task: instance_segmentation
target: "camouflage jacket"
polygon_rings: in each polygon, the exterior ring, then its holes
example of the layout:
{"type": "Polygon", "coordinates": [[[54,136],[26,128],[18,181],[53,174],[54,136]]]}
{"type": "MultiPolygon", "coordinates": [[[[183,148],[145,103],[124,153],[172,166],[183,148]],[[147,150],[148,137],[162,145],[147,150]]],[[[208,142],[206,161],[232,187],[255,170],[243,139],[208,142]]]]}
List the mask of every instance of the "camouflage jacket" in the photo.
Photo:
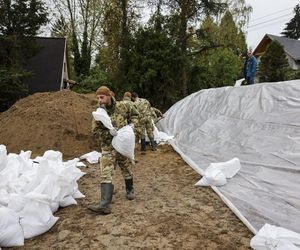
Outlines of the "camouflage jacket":
{"type": "Polygon", "coordinates": [[[163,117],[163,116],[162,112],[158,109],[153,107],[151,107],[152,114],[152,118],[155,124],[159,119],[157,118],[163,117]]]}
{"type": "MultiPolygon", "coordinates": [[[[131,123],[137,126],[139,114],[137,110],[133,105],[128,102],[124,101],[117,101],[112,96],[112,105],[109,107],[99,106],[106,110],[108,114],[111,119],[112,123],[115,128],[119,129],[131,123]]],[[[92,125],[92,133],[98,144],[99,143],[102,149],[103,150],[111,148],[112,137],[107,128],[99,121],[95,121],[93,118],[92,125]]]]}
{"type": "Polygon", "coordinates": [[[150,102],[148,100],[141,98],[139,98],[135,103],[139,113],[140,113],[139,118],[141,120],[145,119],[146,118],[152,118],[152,112],[150,102]]]}
{"type": "Polygon", "coordinates": [[[156,107],[151,107],[152,115],[153,120],[156,120],[164,115],[162,113],[159,109],[154,108],[156,107]]]}

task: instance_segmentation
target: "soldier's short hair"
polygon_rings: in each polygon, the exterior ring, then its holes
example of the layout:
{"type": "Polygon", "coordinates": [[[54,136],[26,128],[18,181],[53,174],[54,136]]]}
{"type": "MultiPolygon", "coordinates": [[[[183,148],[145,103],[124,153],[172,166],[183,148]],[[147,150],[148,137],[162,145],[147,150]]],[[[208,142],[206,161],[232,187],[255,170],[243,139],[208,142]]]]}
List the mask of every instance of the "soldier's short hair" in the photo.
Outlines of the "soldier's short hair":
{"type": "Polygon", "coordinates": [[[111,90],[106,86],[102,86],[98,88],[96,92],[96,95],[104,95],[111,96],[111,90]]]}
{"type": "Polygon", "coordinates": [[[138,94],[135,92],[134,91],[131,95],[132,98],[134,98],[138,97],[138,94]]]}
{"type": "Polygon", "coordinates": [[[131,98],[132,96],[132,94],[131,93],[127,91],[127,92],[124,93],[124,97],[128,97],[131,98]]]}

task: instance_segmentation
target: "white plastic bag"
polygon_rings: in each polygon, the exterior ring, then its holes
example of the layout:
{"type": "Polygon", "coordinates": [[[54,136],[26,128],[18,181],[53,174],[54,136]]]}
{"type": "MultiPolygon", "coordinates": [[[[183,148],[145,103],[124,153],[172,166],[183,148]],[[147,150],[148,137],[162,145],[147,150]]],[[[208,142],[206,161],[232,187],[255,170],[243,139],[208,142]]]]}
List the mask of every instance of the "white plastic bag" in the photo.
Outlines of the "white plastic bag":
{"type": "Polygon", "coordinates": [[[23,246],[24,244],[24,237],[22,228],[19,222],[19,217],[17,213],[10,209],[5,207],[0,207],[0,247],[4,247],[23,246]]]}
{"type": "Polygon", "coordinates": [[[43,158],[49,160],[62,162],[63,158],[62,160],[62,153],[59,151],[49,150],[45,152],[43,156],[43,158]]]}
{"type": "Polygon", "coordinates": [[[226,184],[227,182],[226,177],[222,171],[218,169],[214,169],[216,170],[210,171],[207,173],[205,173],[205,175],[200,181],[196,183],[196,186],[221,186],[226,184]]]}
{"type": "Polygon", "coordinates": [[[130,159],[134,159],[135,138],[135,136],[132,127],[129,125],[127,125],[118,130],[118,134],[117,135],[113,137],[112,144],[115,150],[124,156],[129,158],[130,159]]]}
{"type": "Polygon", "coordinates": [[[229,161],[216,163],[211,163],[207,169],[205,170],[204,175],[201,180],[194,185],[199,186],[221,186],[226,184],[227,182],[226,178],[231,178],[240,170],[241,166],[240,162],[238,158],[234,158],[230,160],[229,161]]]}
{"type": "Polygon", "coordinates": [[[90,152],[81,156],[80,157],[81,160],[85,159],[90,163],[92,164],[100,162],[99,161],[100,156],[101,158],[101,153],[100,153],[96,151],[91,151],[93,152],[90,152]]]}
{"type": "Polygon", "coordinates": [[[20,223],[23,229],[25,239],[27,239],[44,233],[50,229],[57,221],[59,217],[54,217],[50,208],[50,204],[51,202],[50,198],[46,195],[34,193],[29,193],[24,196],[28,201],[25,206],[23,210],[19,214],[21,219],[20,223]]]}
{"type": "MultiPolygon", "coordinates": [[[[170,136],[164,132],[158,130],[158,129],[154,123],[153,120],[152,121],[154,128],[153,134],[154,136],[154,140],[157,142],[155,143],[164,144],[170,140],[171,140],[175,137],[174,136],[170,136]]],[[[148,140],[149,142],[149,137],[148,140]]]]}
{"type": "Polygon", "coordinates": [[[6,146],[5,146],[1,144],[0,147],[0,172],[6,167],[7,161],[7,151],[6,146]]]}
{"type": "Polygon", "coordinates": [[[111,120],[106,111],[102,108],[98,108],[96,111],[92,112],[93,118],[97,121],[101,121],[106,128],[110,129],[114,129],[113,124],[112,126],[111,120]]]}
{"type": "Polygon", "coordinates": [[[242,82],[246,79],[245,78],[241,78],[243,79],[236,80],[234,87],[236,87],[241,86],[242,82]]]}
{"type": "Polygon", "coordinates": [[[265,224],[251,240],[250,242],[250,246],[255,250],[299,250],[300,248],[300,234],[294,232],[284,228],[280,227],[273,226],[268,224],[265,224]]]}

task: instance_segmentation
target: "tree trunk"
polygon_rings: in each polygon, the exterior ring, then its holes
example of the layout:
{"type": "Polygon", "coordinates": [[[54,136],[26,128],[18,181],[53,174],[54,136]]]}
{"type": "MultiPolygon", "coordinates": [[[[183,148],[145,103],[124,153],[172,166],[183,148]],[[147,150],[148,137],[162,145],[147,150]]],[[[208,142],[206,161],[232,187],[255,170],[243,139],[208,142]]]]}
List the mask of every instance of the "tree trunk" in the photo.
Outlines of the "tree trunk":
{"type": "Polygon", "coordinates": [[[186,35],[187,25],[187,10],[188,4],[186,0],[182,0],[180,4],[181,11],[180,14],[180,19],[179,38],[179,44],[181,52],[182,59],[181,76],[182,93],[183,97],[187,96],[188,92],[187,73],[186,57],[187,51],[187,38],[186,40],[187,34],[186,35]]]}

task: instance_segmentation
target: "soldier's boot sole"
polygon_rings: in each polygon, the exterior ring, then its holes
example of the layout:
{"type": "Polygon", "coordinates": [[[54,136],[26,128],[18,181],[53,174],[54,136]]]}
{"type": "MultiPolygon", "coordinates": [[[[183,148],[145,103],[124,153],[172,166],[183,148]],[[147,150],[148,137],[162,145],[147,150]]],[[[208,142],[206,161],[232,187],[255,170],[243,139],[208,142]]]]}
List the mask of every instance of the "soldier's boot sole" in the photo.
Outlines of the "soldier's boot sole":
{"type": "Polygon", "coordinates": [[[108,208],[100,208],[96,206],[91,206],[89,207],[88,208],[88,209],[98,214],[106,215],[111,214],[111,208],[107,207],[108,208]]]}
{"type": "Polygon", "coordinates": [[[135,199],[135,195],[132,193],[128,194],[127,193],[126,198],[129,200],[134,200],[135,199]]]}

